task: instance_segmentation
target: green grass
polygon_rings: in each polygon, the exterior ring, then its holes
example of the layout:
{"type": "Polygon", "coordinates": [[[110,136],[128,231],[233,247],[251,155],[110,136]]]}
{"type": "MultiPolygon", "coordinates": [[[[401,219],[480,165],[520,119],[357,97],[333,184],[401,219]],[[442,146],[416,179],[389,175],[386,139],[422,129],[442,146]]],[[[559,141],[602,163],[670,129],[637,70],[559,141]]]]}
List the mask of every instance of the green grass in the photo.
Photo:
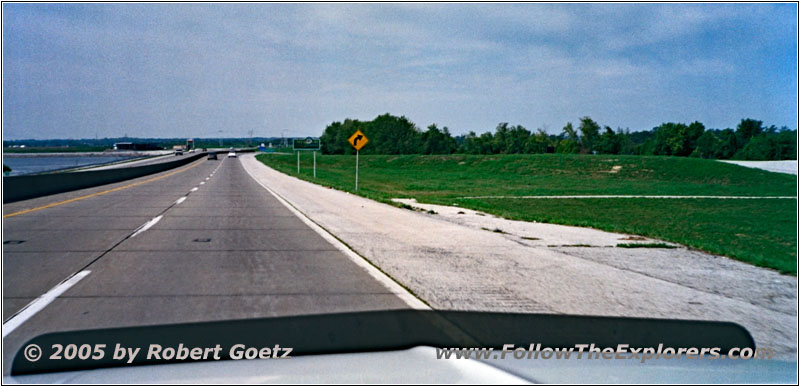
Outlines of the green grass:
{"type": "MultiPolygon", "coordinates": [[[[409,156],[369,155],[360,158],[359,195],[386,202],[392,197],[415,198],[421,202],[459,206],[514,219],[584,226],[663,239],[796,275],[797,201],[789,199],[722,200],[716,199],[468,199],[464,196],[632,195],[796,196],[796,177],[702,159],[667,157],[567,155],[493,155],[409,156]],[[610,173],[615,166],[621,166],[617,173],[610,173]]],[[[355,156],[317,155],[317,179],[312,179],[311,154],[302,153],[300,178],[353,193],[355,156]]],[[[289,175],[297,176],[295,155],[259,155],[259,160],[289,175]]]]}

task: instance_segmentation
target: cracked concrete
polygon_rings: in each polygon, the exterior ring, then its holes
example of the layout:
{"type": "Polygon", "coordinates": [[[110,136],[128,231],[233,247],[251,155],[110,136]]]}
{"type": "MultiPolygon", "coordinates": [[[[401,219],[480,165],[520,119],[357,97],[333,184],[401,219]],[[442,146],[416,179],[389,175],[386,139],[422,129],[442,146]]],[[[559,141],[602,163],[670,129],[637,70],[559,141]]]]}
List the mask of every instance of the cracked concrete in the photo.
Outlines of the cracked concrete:
{"type": "Polygon", "coordinates": [[[731,321],[741,324],[750,331],[759,346],[775,348],[776,358],[797,361],[797,278],[729,259],[680,247],[673,249],[627,249],[608,247],[621,243],[662,242],[585,228],[512,221],[486,215],[468,214],[470,210],[416,203],[419,208],[435,210],[436,214],[399,208],[296,179],[264,166],[251,155],[244,155],[241,162],[249,172],[321,226],[332,233],[436,309],[476,310],[731,321]],[[568,245],[586,245],[599,247],[563,247],[568,245]],[[496,227],[505,233],[492,232],[496,227]]]}

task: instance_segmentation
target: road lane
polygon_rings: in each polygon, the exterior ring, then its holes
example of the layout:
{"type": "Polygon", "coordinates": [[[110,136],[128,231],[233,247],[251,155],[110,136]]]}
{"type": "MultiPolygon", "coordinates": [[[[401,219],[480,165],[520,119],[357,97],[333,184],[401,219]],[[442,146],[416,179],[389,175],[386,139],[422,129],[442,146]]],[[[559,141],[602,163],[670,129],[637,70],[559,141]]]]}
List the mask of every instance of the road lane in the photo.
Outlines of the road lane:
{"type": "Polygon", "coordinates": [[[209,174],[218,163],[207,164],[203,159],[184,167],[118,183],[12,203],[4,205],[3,234],[3,321],[7,321],[12,315],[99,257],[142,225],[173,204],[175,196],[185,194],[194,186],[194,182],[209,174]],[[10,217],[7,215],[66,201],[67,203],[10,217]],[[134,184],[139,184],[128,188],[123,188],[134,184]]]}
{"type": "MultiPolygon", "coordinates": [[[[5,257],[4,290],[24,286],[25,279],[36,274],[42,265],[51,267],[53,279],[64,270],[47,258],[54,255],[74,269],[95,259],[87,268],[91,273],[14,331],[4,342],[4,371],[6,375],[13,355],[26,340],[45,332],[65,330],[293,315],[407,308],[407,304],[373,278],[295,216],[246,173],[238,160],[225,158],[218,161],[199,161],[204,165],[178,175],[130,189],[139,191],[113,193],[79,202],[40,211],[42,217],[51,210],[63,217],[75,216],[81,225],[72,229],[62,221],[38,225],[24,216],[4,219],[4,230],[15,233],[15,237],[32,239],[65,238],[73,231],[77,234],[68,256],[57,248],[39,243],[35,249],[23,246],[29,242],[15,246],[15,262],[5,257]],[[118,210],[122,218],[137,217],[128,228],[93,228],[87,224],[97,220],[97,211],[118,210]],[[126,239],[136,228],[157,215],[163,217],[148,230],[126,239]],[[112,248],[108,246],[116,236],[125,239],[112,248]],[[16,229],[17,225],[30,226],[30,230],[16,229]],[[79,238],[83,231],[94,238],[79,238]],[[21,254],[30,254],[36,258],[30,261],[21,254]]],[[[36,297],[41,288],[28,286],[25,295],[36,297]]]]}
{"type": "Polygon", "coordinates": [[[208,174],[213,167],[201,160],[182,168],[123,182],[17,202],[4,205],[3,232],[3,318],[4,322],[23,307],[100,256],[153,217],[167,208],[174,202],[174,196],[188,192],[193,187],[193,182],[208,174]],[[7,215],[83,197],[87,198],[9,217],[7,215]],[[115,189],[119,190],[100,195],[96,194],[115,189]],[[118,188],[139,184],[125,189],[118,188]]]}

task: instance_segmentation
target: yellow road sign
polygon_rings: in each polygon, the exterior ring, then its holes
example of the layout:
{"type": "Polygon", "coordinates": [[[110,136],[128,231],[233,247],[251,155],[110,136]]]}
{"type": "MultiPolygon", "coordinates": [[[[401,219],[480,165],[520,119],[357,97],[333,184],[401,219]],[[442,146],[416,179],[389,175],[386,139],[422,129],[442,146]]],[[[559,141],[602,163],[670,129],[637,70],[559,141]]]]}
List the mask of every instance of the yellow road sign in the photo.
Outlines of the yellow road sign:
{"type": "Polygon", "coordinates": [[[348,140],[348,141],[357,151],[361,149],[363,146],[367,144],[369,140],[367,138],[360,130],[357,130],[348,140]]]}

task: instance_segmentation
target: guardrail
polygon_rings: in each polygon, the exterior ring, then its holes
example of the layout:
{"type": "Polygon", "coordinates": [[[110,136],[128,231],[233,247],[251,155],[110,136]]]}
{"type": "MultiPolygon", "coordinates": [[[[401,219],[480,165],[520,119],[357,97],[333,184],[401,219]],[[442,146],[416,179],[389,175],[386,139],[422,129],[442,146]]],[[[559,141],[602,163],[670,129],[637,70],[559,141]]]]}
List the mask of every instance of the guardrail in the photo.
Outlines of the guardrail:
{"type": "Polygon", "coordinates": [[[73,172],[3,177],[3,204],[8,203],[87,188],[118,182],[164,171],[184,165],[206,156],[206,153],[200,153],[189,157],[167,162],[133,167],[109,169],[93,171],[73,172]]]}

